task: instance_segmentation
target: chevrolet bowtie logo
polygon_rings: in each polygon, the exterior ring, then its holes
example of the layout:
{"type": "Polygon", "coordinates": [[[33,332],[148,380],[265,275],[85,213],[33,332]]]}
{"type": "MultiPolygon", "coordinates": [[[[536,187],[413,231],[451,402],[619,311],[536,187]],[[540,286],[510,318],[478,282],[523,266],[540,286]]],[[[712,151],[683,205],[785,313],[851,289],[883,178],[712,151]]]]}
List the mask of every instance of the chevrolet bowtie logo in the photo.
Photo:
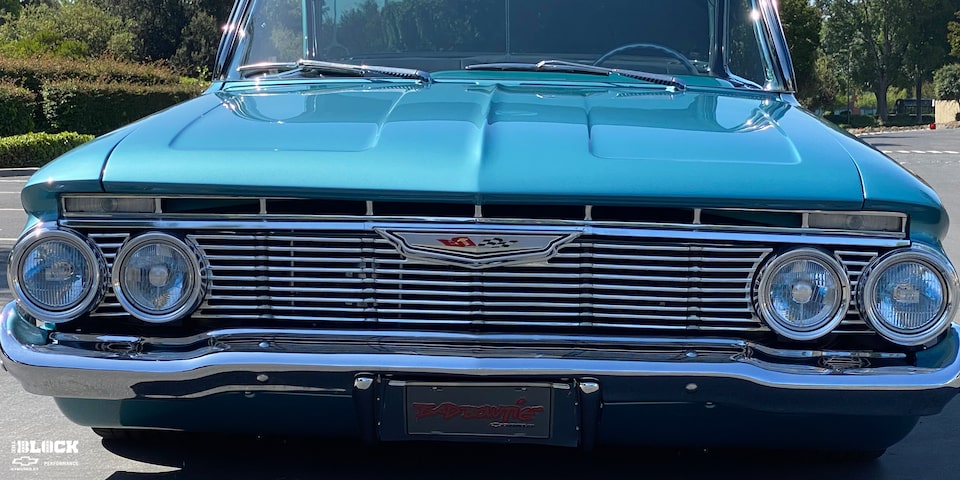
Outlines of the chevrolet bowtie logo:
{"type": "Polygon", "coordinates": [[[450,231],[418,231],[375,229],[378,233],[395,245],[402,255],[408,259],[420,262],[448,264],[475,269],[480,269],[506,265],[546,262],[556,254],[559,248],[579,235],[580,231],[480,231],[473,233],[462,232],[458,235],[450,235],[450,231]]]}
{"type": "Polygon", "coordinates": [[[21,467],[27,467],[35,465],[39,463],[39,460],[40,459],[26,456],[23,456],[18,458],[13,459],[12,464],[17,465],[21,467]]]}

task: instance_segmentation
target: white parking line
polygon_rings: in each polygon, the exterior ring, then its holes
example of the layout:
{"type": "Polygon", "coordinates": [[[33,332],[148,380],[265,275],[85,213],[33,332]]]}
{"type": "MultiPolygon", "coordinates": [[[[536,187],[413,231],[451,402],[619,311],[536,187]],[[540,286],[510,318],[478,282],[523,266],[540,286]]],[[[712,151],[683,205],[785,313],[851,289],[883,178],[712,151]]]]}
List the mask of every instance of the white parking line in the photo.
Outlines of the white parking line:
{"type": "Polygon", "coordinates": [[[917,150],[913,150],[909,151],[905,150],[899,150],[895,151],[891,150],[882,150],[881,152],[885,154],[939,154],[960,155],[960,152],[954,151],[945,151],[929,150],[925,151],[917,150]]]}

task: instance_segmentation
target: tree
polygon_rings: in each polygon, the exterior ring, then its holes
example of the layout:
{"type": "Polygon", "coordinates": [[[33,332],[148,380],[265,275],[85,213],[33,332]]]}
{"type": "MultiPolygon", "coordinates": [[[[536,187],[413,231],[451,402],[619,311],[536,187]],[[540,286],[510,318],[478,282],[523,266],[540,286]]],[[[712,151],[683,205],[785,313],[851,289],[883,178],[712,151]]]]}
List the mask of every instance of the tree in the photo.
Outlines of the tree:
{"type": "Polygon", "coordinates": [[[942,100],[950,100],[957,101],[960,107],[960,64],[945,65],[934,73],[934,80],[935,92],[938,98],[942,100]]]}
{"type": "Polygon", "coordinates": [[[948,23],[948,42],[950,46],[950,53],[952,56],[960,58],[960,11],[955,12],[955,19],[948,23]]]}
{"type": "Polygon", "coordinates": [[[0,0],[0,14],[10,14],[14,18],[18,16],[20,12],[22,7],[18,0],[0,0]]]}
{"type": "Polygon", "coordinates": [[[811,110],[824,109],[832,109],[837,103],[836,99],[842,91],[839,79],[836,74],[838,70],[831,57],[822,54],[816,59],[814,71],[813,87],[805,92],[805,96],[800,98],[804,105],[811,110]]]}
{"type": "Polygon", "coordinates": [[[835,63],[843,68],[848,80],[854,84],[861,85],[875,93],[878,100],[877,109],[881,121],[886,121],[888,116],[887,93],[891,85],[903,84],[904,58],[907,45],[902,37],[905,12],[912,3],[908,0],[820,0],[820,5],[825,15],[823,32],[824,50],[833,57],[835,63]]]}
{"type": "Polygon", "coordinates": [[[794,64],[798,87],[797,95],[801,102],[811,108],[816,108],[820,106],[816,100],[821,89],[820,83],[822,79],[817,70],[817,64],[821,46],[820,34],[822,23],[820,11],[806,0],[783,0],[780,4],[780,12],[784,30],[794,64]]]}
{"type": "Polygon", "coordinates": [[[832,81],[822,67],[818,70],[818,62],[822,53],[820,47],[820,32],[823,22],[819,9],[806,0],[783,0],[780,4],[780,17],[783,24],[783,31],[787,38],[787,43],[790,47],[790,55],[793,59],[793,64],[797,79],[797,98],[807,107],[815,109],[832,102],[824,100],[835,97],[833,93],[823,95],[824,81],[832,81]]]}
{"type": "Polygon", "coordinates": [[[0,26],[0,48],[5,54],[15,56],[57,55],[76,58],[103,55],[121,59],[130,59],[135,47],[135,39],[130,32],[131,25],[118,17],[109,14],[88,2],[78,1],[65,3],[61,6],[51,6],[44,4],[33,5],[23,8],[19,16],[0,26]]]}
{"type": "Polygon", "coordinates": [[[185,0],[85,0],[108,12],[133,23],[133,32],[140,41],[137,52],[139,59],[148,61],[153,60],[168,59],[174,56],[180,43],[180,35],[189,22],[184,6],[185,0]]]}
{"type": "MultiPolygon", "coordinates": [[[[901,86],[914,88],[915,97],[919,106],[922,95],[922,87],[924,82],[932,79],[933,71],[945,63],[949,50],[947,25],[953,14],[953,2],[946,0],[912,0],[902,19],[903,40],[905,53],[903,66],[905,79],[913,81],[913,85],[905,84],[901,86]]],[[[916,109],[917,123],[920,123],[921,111],[916,109]]]]}
{"type": "Polygon", "coordinates": [[[168,60],[184,73],[195,74],[211,68],[222,32],[220,26],[227,22],[234,0],[76,0],[92,3],[134,25],[133,33],[139,40],[135,57],[140,61],[168,60]]]}
{"type": "Polygon", "coordinates": [[[211,15],[204,11],[198,11],[184,28],[181,34],[181,41],[171,61],[174,67],[186,72],[195,73],[202,77],[213,68],[217,46],[219,41],[219,29],[217,20],[211,15]]]}

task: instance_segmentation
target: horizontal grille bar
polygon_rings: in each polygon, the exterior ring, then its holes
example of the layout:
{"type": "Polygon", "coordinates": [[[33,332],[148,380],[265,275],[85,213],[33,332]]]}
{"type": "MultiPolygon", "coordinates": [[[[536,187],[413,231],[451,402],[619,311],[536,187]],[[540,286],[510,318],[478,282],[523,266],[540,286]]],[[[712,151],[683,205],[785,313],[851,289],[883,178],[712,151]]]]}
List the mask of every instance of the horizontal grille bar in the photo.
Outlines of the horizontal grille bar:
{"type": "MultiPolygon", "coordinates": [[[[230,321],[365,322],[402,326],[500,326],[706,332],[770,332],[753,312],[752,299],[754,275],[773,247],[745,242],[683,241],[586,234],[565,245],[549,261],[477,270],[405,259],[388,240],[371,231],[229,231],[209,229],[188,235],[201,249],[207,262],[208,292],[193,318],[230,321]]],[[[861,273],[881,252],[846,249],[834,252],[849,273],[854,292],[861,273]]],[[[110,264],[127,235],[101,230],[88,232],[110,264]]],[[[839,332],[862,333],[871,331],[858,316],[855,297],[839,332]]],[[[125,315],[112,291],[92,316],[109,317],[125,315]]]]}

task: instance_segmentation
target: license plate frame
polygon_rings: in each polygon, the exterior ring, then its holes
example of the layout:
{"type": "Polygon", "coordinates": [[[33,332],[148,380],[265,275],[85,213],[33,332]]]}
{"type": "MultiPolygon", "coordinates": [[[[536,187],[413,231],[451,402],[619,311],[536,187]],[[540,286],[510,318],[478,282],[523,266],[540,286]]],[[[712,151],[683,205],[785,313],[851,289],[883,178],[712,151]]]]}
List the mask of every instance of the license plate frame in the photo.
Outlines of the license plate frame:
{"type": "Polygon", "coordinates": [[[558,382],[454,382],[390,380],[385,383],[380,412],[380,439],[388,441],[451,441],[540,444],[562,446],[576,446],[578,442],[579,413],[573,384],[558,382]]]}

